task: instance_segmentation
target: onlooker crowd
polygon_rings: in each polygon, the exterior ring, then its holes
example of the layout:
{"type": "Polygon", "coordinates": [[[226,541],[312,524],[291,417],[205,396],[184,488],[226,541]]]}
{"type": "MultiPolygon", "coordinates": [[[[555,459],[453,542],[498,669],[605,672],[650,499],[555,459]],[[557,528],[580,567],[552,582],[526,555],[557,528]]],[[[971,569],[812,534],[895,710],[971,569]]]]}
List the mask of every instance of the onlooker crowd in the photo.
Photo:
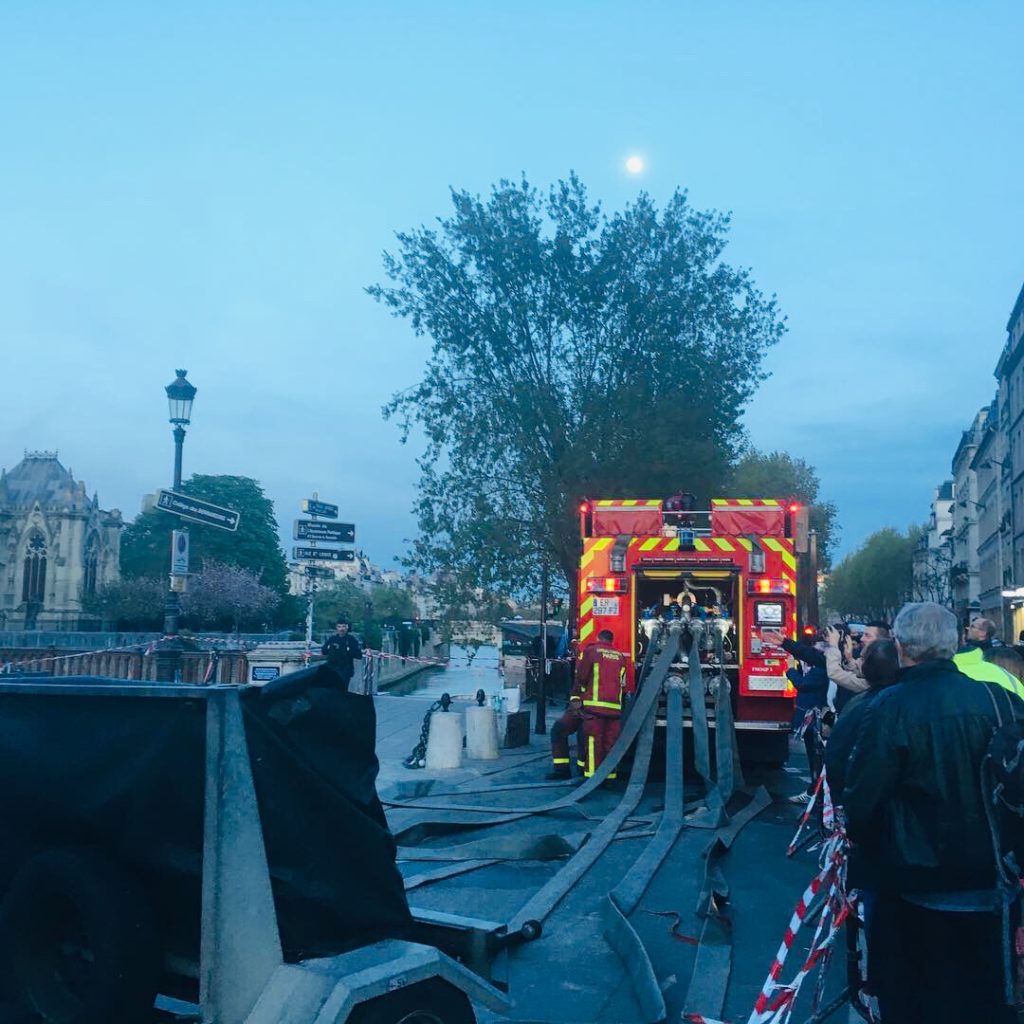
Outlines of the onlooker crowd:
{"type": "MultiPolygon", "coordinates": [[[[831,702],[840,710],[825,749],[825,771],[832,797],[844,812],[849,840],[848,887],[860,893],[868,941],[869,982],[885,1024],[1009,1024],[1017,1019],[1012,1003],[1012,953],[1021,887],[1014,872],[1013,885],[1007,885],[1006,865],[1024,864],[1024,850],[1014,851],[1015,832],[1000,827],[998,794],[983,781],[982,762],[991,763],[993,735],[1008,720],[1024,719],[1024,660],[1013,648],[999,645],[994,624],[982,618],[974,621],[960,650],[956,616],[936,603],[905,605],[890,628],[882,621],[866,625],[858,652],[849,633],[829,628],[823,637],[825,671],[836,689],[831,702]]],[[[787,649],[807,664],[808,651],[791,644],[787,649]]]]}

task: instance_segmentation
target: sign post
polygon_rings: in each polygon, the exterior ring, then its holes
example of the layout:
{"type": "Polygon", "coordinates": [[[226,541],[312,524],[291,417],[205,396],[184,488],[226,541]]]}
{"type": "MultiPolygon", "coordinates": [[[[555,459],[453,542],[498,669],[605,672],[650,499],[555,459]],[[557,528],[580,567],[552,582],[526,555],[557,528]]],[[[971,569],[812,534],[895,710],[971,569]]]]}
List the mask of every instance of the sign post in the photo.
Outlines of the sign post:
{"type": "Polygon", "coordinates": [[[292,550],[293,558],[302,564],[306,578],[307,609],[306,620],[306,657],[307,663],[311,652],[313,632],[315,595],[318,590],[318,579],[334,578],[334,570],[313,563],[330,563],[351,562],[355,560],[355,551],[317,546],[321,544],[339,545],[355,543],[355,524],[328,522],[322,520],[337,520],[340,506],[319,500],[319,495],[315,491],[311,498],[302,500],[301,511],[310,519],[296,519],[293,524],[293,540],[307,542],[307,546],[295,546],[292,550]]]}

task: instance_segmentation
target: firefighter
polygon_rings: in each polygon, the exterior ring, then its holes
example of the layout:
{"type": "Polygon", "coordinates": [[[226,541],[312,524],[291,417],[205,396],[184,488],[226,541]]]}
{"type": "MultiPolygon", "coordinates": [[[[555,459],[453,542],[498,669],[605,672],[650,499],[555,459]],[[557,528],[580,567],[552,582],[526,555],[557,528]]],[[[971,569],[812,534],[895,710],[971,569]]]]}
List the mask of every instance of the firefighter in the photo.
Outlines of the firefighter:
{"type": "MultiPolygon", "coordinates": [[[[584,650],[577,663],[575,695],[581,703],[585,759],[584,776],[590,778],[600,765],[620,733],[623,698],[627,690],[627,656],[611,646],[614,636],[607,628],[598,633],[598,641],[584,650]]],[[[613,771],[608,778],[613,779],[617,776],[613,771]]]]}
{"type": "Polygon", "coordinates": [[[552,779],[567,779],[571,777],[571,764],[569,742],[571,736],[576,735],[577,764],[582,772],[584,768],[583,754],[585,749],[585,742],[583,736],[583,712],[581,698],[574,694],[570,696],[569,704],[564,714],[554,723],[551,732],[552,771],[548,777],[552,779]]]}

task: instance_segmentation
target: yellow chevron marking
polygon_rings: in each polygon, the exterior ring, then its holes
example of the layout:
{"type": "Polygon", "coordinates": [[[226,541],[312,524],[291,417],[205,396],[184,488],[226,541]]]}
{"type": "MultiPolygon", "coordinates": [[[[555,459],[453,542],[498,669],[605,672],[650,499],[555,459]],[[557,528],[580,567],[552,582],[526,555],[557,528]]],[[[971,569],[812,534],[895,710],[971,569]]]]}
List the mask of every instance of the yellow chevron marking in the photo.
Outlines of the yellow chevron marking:
{"type": "Polygon", "coordinates": [[[737,504],[741,506],[754,506],[754,501],[750,499],[737,499],[737,504]]]}
{"type": "Polygon", "coordinates": [[[735,546],[728,538],[713,537],[712,540],[718,548],[724,551],[731,551],[735,550],[735,546]]]}
{"type": "Polygon", "coordinates": [[[594,541],[593,550],[597,551],[602,550],[612,545],[614,541],[614,538],[608,537],[603,537],[594,541]]]}
{"type": "Polygon", "coordinates": [[[586,640],[594,630],[594,620],[589,620],[580,629],[579,637],[580,641],[586,640]]]}
{"type": "Polygon", "coordinates": [[[709,551],[710,549],[709,545],[701,538],[694,538],[694,546],[695,550],[705,552],[709,551]]]}
{"type": "Polygon", "coordinates": [[[763,538],[763,543],[772,551],[780,552],[784,550],[782,545],[778,538],[770,537],[763,538]]]}
{"type": "Polygon", "coordinates": [[[599,507],[608,506],[615,504],[615,500],[599,500],[594,504],[599,507]]]}
{"type": "Polygon", "coordinates": [[[629,542],[627,546],[631,547],[640,542],[640,537],[632,537],[629,542]]]}
{"type": "Polygon", "coordinates": [[[673,538],[668,540],[664,547],[664,551],[675,551],[679,549],[679,542],[678,538],[673,538]]]}
{"type": "Polygon", "coordinates": [[[782,503],[775,499],[765,499],[762,503],[766,506],[778,506],[782,503]]]}
{"type": "Polygon", "coordinates": [[[623,506],[628,507],[632,507],[637,505],[640,503],[634,499],[627,499],[622,502],[623,506]]]}
{"type": "Polygon", "coordinates": [[[661,538],[650,538],[650,539],[643,541],[640,546],[640,550],[645,552],[653,550],[658,547],[661,538]]]}
{"type": "Polygon", "coordinates": [[[753,548],[753,543],[749,539],[745,538],[736,538],[736,542],[748,551],[751,551],[753,548]]]}
{"type": "Polygon", "coordinates": [[[593,597],[589,596],[580,604],[580,616],[583,617],[590,615],[593,605],[593,597]]]}
{"type": "Polygon", "coordinates": [[[712,499],[712,505],[724,505],[728,503],[726,499],[716,498],[718,499],[712,499]]]}

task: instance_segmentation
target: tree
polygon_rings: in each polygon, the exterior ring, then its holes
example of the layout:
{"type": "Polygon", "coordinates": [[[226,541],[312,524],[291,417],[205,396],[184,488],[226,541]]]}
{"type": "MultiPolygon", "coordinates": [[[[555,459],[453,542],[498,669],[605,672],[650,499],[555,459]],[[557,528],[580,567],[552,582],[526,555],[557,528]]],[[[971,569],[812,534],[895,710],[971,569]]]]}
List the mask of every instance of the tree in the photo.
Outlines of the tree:
{"type": "Polygon", "coordinates": [[[261,583],[283,596],[287,591],[287,567],[278,537],[278,528],[272,504],[256,480],[241,476],[196,474],[184,483],[181,489],[185,494],[236,510],[241,514],[238,529],[233,532],[180,520],[175,516],[153,508],[144,512],[123,530],[121,546],[121,571],[127,578],[140,577],[166,578],[169,570],[171,528],[188,525],[190,539],[190,559],[193,571],[200,571],[207,562],[246,569],[257,575],[261,583]]]}
{"type": "Polygon", "coordinates": [[[867,619],[885,619],[891,622],[902,605],[913,596],[913,560],[919,534],[915,527],[905,534],[888,526],[871,535],[858,550],[845,558],[837,565],[828,578],[822,597],[822,606],[842,616],[860,616],[867,619]]]}
{"type": "Polygon", "coordinates": [[[166,578],[137,577],[118,580],[100,585],[94,594],[83,597],[83,608],[87,613],[100,617],[104,623],[117,629],[128,630],[145,630],[162,628],[164,606],[167,592],[166,578]]]}
{"type": "Polygon", "coordinates": [[[687,489],[706,499],[742,446],[741,411],[764,376],[763,357],[785,330],[774,300],[757,290],[748,271],[724,263],[729,216],[691,208],[684,192],[676,192],[660,213],[646,193],[610,217],[590,202],[582,183],[574,175],[543,194],[527,183],[500,182],[485,201],[464,191],[451,193],[455,212],[436,226],[399,234],[397,255],[384,254],[389,285],[372,286],[368,291],[433,345],[421,382],[393,397],[384,415],[398,417],[406,441],[417,426],[426,436],[416,510],[420,530],[409,563],[427,572],[444,572],[466,596],[476,589],[516,596],[536,590],[543,560],[573,580],[578,556],[576,505],[584,496],[653,497],[687,489]]]}
{"type": "Polygon", "coordinates": [[[207,558],[201,572],[189,578],[189,587],[182,601],[182,613],[193,626],[213,629],[228,628],[236,631],[245,626],[261,627],[271,618],[282,598],[277,592],[261,583],[258,574],[235,566],[220,564],[207,558]]]}
{"type": "Polygon", "coordinates": [[[386,623],[393,624],[395,620],[415,619],[416,607],[411,593],[404,588],[373,585],[368,592],[349,580],[338,580],[318,591],[314,605],[315,627],[318,632],[330,631],[339,617],[346,618],[363,636],[364,643],[379,650],[381,643],[381,626],[386,623]]]}
{"type": "Polygon", "coordinates": [[[727,487],[729,495],[739,497],[773,497],[785,499],[793,498],[810,507],[810,527],[818,533],[818,565],[824,569],[829,565],[832,551],[838,535],[837,519],[838,513],[834,503],[819,500],[820,483],[815,469],[804,460],[779,451],[764,453],[752,450],[744,454],[732,470],[727,487]]]}

